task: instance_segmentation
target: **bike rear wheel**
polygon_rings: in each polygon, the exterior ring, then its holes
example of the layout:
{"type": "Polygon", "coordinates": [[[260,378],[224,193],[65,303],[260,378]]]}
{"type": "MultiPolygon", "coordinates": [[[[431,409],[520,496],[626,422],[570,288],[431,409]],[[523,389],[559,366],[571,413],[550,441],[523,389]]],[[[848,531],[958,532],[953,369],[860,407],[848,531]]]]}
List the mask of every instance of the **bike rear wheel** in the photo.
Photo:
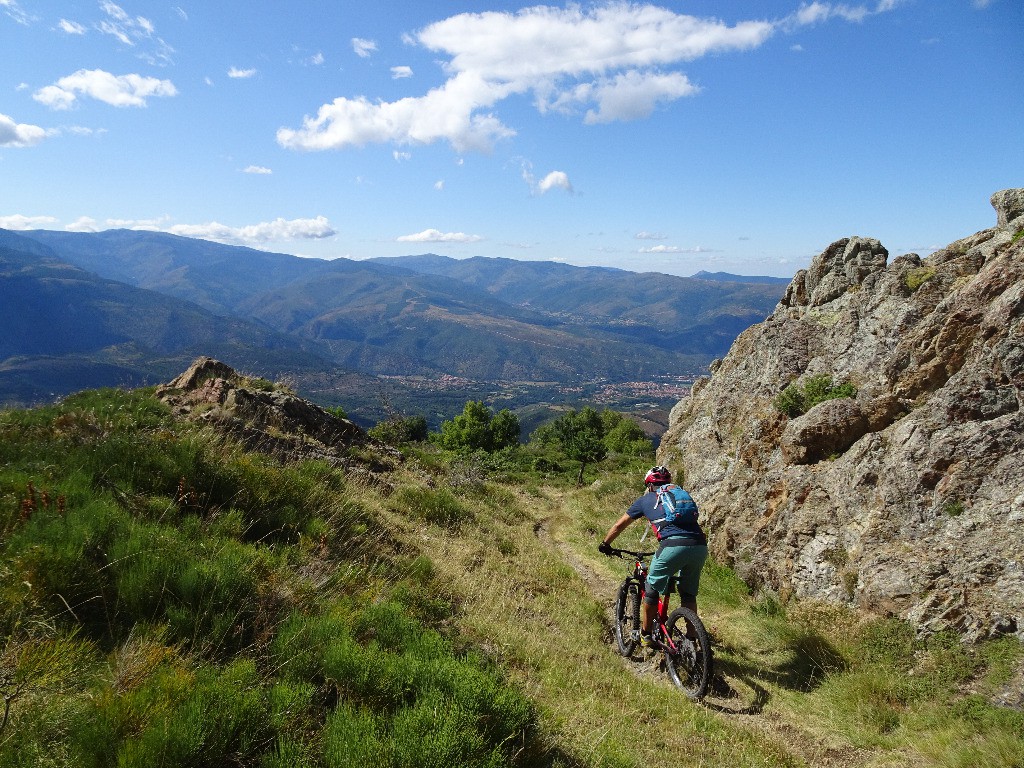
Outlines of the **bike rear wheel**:
{"type": "Polygon", "coordinates": [[[674,684],[693,700],[699,700],[706,694],[711,681],[712,671],[712,650],[709,636],[699,617],[691,609],[680,607],[671,614],[666,624],[667,633],[675,650],[666,648],[665,658],[668,674],[674,684]],[[687,638],[687,624],[692,628],[692,638],[687,638]]]}
{"type": "Polygon", "coordinates": [[[627,657],[631,655],[637,644],[639,638],[640,624],[640,586],[638,582],[628,578],[620,587],[615,604],[615,633],[616,641],[620,654],[627,657]]]}

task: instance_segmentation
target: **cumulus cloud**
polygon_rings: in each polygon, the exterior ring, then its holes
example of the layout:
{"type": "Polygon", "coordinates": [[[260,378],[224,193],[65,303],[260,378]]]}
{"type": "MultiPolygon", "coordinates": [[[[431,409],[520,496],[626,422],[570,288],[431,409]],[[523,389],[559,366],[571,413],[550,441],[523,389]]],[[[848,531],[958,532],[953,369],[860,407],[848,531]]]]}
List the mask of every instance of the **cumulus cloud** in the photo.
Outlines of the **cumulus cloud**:
{"type": "Polygon", "coordinates": [[[561,189],[571,193],[573,188],[568,176],[564,171],[552,171],[543,178],[537,186],[538,191],[543,194],[553,189],[561,189]]]}
{"type": "Polygon", "coordinates": [[[257,70],[255,68],[243,69],[235,67],[231,67],[228,71],[228,77],[234,79],[247,79],[252,77],[257,74],[257,70]]]}
{"type": "Polygon", "coordinates": [[[33,125],[16,123],[12,118],[0,113],[0,147],[6,147],[21,148],[33,146],[41,142],[49,134],[46,129],[33,125]]]}
{"type": "Polygon", "coordinates": [[[522,177],[534,194],[544,194],[553,189],[562,189],[570,193],[574,191],[568,176],[564,171],[550,171],[540,182],[536,182],[532,170],[532,165],[527,161],[523,161],[522,166],[522,177]]]}
{"type": "Polygon", "coordinates": [[[407,161],[411,159],[412,155],[407,152],[401,152],[396,150],[392,153],[394,158],[396,162],[407,161]]]}
{"type": "MultiPolygon", "coordinates": [[[[679,67],[708,55],[754,50],[777,33],[835,18],[854,21],[895,8],[901,0],[880,0],[872,6],[815,2],[803,4],[795,14],[779,21],[745,20],[731,25],[717,19],[696,17],[649,4],[613,0],[590,7],[572,3],[563,8],[538,5],[511,12],[463,13],[432,23],[404,39],[439,56],[448,81],[424,93],[389,102],[342,96],[320,107],[315,116],[305,116],[300,128],[281,127],[276,137],[282,146],[299,150],[338,149],[376,143],[415,144],[446,141],[457,151],[490,150],[497,141],[516,135],[492,110],[509,96],[532,95],[536,109],[582,114],[584,122],[593,124],[646,118],[659,106],[700,92],[679,67]]],[[[375,41],[351,39],[357,55],[368,56],[377,49],[375,41]]],[[[407,68],[394,67],[393,78],[405,77],[407,68]]]]}
{"type": "Polygon", "coordinates": [[[487,151],[497,139],[511,136],[515,134],[491,114],[477,114],[477,110],[492,105],[495,99],[494,88],[476,76],[460,74],[424,96],[401,99],[395,102],[374,103],[363,97],[352,99],[341,97],[321,107],[315,117],[305,117],[301,129],[280,128],[277,133],[278,143],[287,148],[302,150],[321,150],[386,142],[392,142],[399,145],[432,143],[438,140],[447,140],[459,152],[470,150],[487,151]]]}
{"type": "Polygon", "coordinates": [[[80,23],[61,18],[58,24],[59,29],[68,34],[77,35],[84,35],[86,32],[86,27],[80,23]]]}
{"type": "Polygon", "coordinates": [[[374,41],[355,37],[351,39],[353,50],[359,57],[366,58],[377,50],[377,43],[374,41]]]}
{"type": "Polygon", "coordinates": [[[263,175],[272,175],[272,170],[266,167],[254,165],[250,165],[243,169],[243,172],[248,174],[263,175]]]}
{"type": "MultiPolygon", "coordinates": [[[[533,92],[539,109],[586,109],[586,122],[638,119],[650,114],[656,105],[698,92],[683,73],[661,70],[715,52],[755,48],[775,31],[769,22],[749,21],[730,26],[715,19],[700,19],[653,6],[615,2],[595,8],[535,6],[515,12],[463,13],[435,23],[410,36],[408,41],[449,58],[444,65],[450,79],[427,93],[390,102],[373,102],[363,97],[340,97],[321,107],[315,117],[305,117],[301,129],[280,128],[278,142],[293,149],[319,150],[384,142],[403,144],[447,141],[459,152],[471,149],[489,150],[496,141],[516,134],[489,110],[509,96],[533,92]]],[[[352,41],[356,52],[367,56],[372,49],[357,38],[352,41]]]]}
{"type": "Polygon", "coordinates": [[[13,215],[0,216],[0,228],[19,231],[44,228],[45,226],[54,224],[58,220],[49,216],[26,216],[18,214],[13,215]]]}
{"type": "Polygon", "coordinates": [[[69,109],[76,101],[79,94],[85,95],[114,106],[122,107],[129,106],[144,107],[149,97],[166,97],[178,95],[172,81],[132,74],[116,76],[103,70],[87,70],[83,69],[60,79],[56,84],[44,87],[32,95],[34,99],[54,109],[69,109]]]}
{"type": "Polygon", "coordinates": [[[644,240],[662,240],[667,239],[667,235],[660,233],[654,233],[645,231],[641,231],[635,234],[635,239],[644,240]]]}
{"type": "Polygon", "coordinates": [[[483,240],[481,236],[455,232],[444,233],[436,229],[428,229],[419,233],[408,235],[400,236],[396,238],[396,242],[430,243],[474,243],[483,240]]]}
{"type": "Polygon", "coordinates": [[[413,76],[413,70],[408,66],[403,65],[391,67],[392,79],[401,79],[408,78],[413,76]]]}

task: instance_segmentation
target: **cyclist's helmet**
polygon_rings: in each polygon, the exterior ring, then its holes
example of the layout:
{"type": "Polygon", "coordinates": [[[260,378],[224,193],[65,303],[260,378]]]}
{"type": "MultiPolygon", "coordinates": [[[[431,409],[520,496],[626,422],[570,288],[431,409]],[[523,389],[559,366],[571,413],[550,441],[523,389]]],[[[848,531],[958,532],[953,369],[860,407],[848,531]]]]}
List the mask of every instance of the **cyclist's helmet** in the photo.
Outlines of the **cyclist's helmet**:
{"type": "Polygon", "coordinates": [[[655,466],[648,470],[645,476],[644,483],[648,484],[663,485],[671,482],[671,472],[666,466],[655,466]]]}

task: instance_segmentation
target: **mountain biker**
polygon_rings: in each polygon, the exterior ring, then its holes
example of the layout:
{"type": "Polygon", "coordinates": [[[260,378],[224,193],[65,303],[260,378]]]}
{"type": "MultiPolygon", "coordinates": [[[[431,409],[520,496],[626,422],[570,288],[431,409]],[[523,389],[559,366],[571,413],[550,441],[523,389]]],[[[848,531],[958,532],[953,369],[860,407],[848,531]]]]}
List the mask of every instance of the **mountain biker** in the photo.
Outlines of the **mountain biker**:
{"type": "Polygon", "coordinates": [[[598,548],[601,553],[612,556],[611,542],[633,521],[645,517],[657,535],[659,546],[651,562],[641,609],[641,647],[652,649],[651,633],[660,594],[666,594],[671,576],[676,573],[676,584],[682,605],[696,612],[700,573],[708,554],[706,537],[695,516],[680,516],[670,523],[666,523],[658,501],[657,491],[672,480],[671,473],[665,466],[654,466],[644,476],[646,492],[634,501],[623,516],[611,526],[598,548]]]}

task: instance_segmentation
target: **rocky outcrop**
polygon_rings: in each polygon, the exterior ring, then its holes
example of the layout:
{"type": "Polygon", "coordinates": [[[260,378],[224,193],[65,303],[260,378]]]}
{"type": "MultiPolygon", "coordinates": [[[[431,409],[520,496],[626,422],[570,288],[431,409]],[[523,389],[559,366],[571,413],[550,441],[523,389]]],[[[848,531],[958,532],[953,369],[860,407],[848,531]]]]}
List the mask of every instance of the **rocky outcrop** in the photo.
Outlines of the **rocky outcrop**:
{"type": "Polygon", "coordinates": [[[954,630],[970,640],[1009,632],[1024,638],[1024,237],[1024,188],[993,194],[998,225],[956,242],[924,259],[912,253],[891,260],[879,241],[855,236],[835,242],[794,278],[771,317],[739,335],[731,350],[674,410],[658,459],[682,471],[710,526],[713,551],[749,581],[791,596],[845,603],[871,612],[910,619],[924,632],[954,630]],[[824,401],[793,419],[774,405],[783,388],[822,376],[856,387],[856,397],[824,401]]]}
{"type": "Polygon", "coordinates": [[[381,460],[367,462],[365,451],[357,461],[350,458],[351,448],[372,442],[359,426],[264,380],[242,376],[225,364],[208,357],[200,357],[183,373],[171,382],[157,388],[156,396],[169,404],[176,416],[205,423],[243,443],[247,449],[268,454],[285,461],[320,460],[355,471],[366,471],[368,462],[374,471],[390,469],[401,454],[379,443],[373,446],[381,460]]]}

